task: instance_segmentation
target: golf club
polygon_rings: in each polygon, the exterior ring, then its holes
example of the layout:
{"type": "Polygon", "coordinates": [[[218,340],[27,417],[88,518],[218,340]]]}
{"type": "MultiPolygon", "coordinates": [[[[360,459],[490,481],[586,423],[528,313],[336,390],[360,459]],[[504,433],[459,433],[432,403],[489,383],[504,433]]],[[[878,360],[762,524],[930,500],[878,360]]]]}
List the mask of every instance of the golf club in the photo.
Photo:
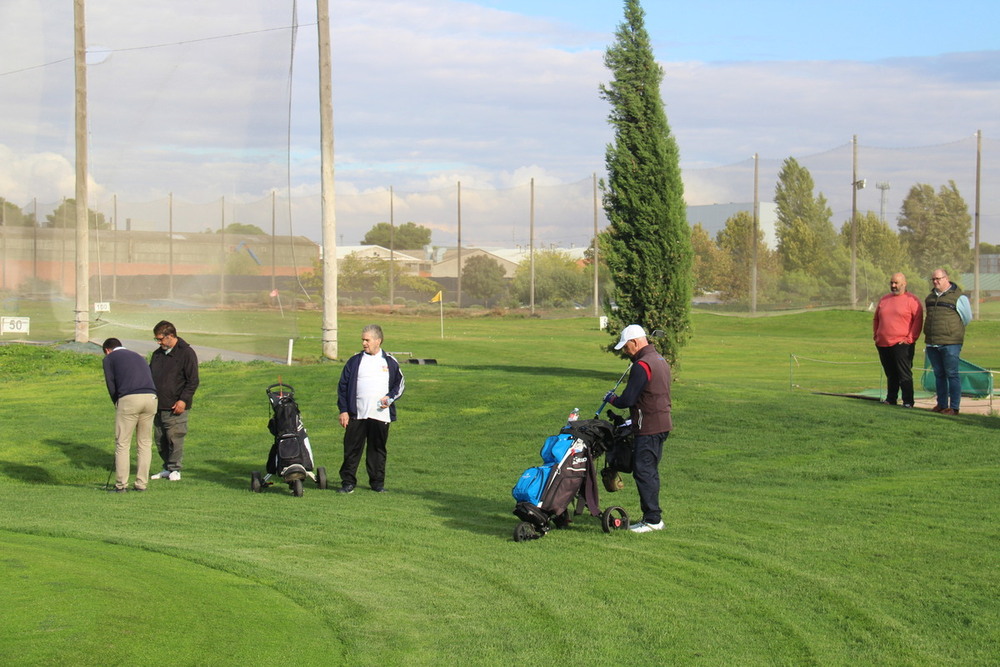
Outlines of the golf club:
{"type": "MultiPolygon", "coordinates": [[[[610,393],[616,392],[621,383],[629,372],[633,364],[630,363],[610,393]]],[[[664,336],[665,334],[664,330],[660,329],[655,329],[650,333],[650,337],[657,338],[664,336]]],[[[604,400],[595,414],[595,419],[599,418],[601,413],[609,402],[604,400]]]]}
{"type": "Polygon", "coordinates": [[[108,477],[104,486],[104,490],[107,491],[109,486],[111,477],[115,470],[115,464],[113,461],[112,464],[109,468],[109,473],[108,477]]]}

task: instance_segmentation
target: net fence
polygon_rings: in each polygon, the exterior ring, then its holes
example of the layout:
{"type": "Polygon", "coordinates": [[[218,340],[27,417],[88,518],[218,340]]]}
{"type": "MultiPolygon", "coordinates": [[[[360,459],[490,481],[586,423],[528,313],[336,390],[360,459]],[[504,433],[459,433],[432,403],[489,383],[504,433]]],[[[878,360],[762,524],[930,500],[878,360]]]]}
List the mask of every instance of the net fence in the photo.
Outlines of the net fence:
{"type": "MultiPolygon", "coordinates": [[[[175,320],[179,330],[255,338],[246,348],[280,356],[289,337],[319,336],[313,316],[320,284],[312,273],[321,255],[322,229],[318,147],[305,142],[317,133],[315,16],[296,17],[295,3],[279,12],[267,0],[247,0],[236,17],[203,11],[192,0],[181,0],[160,10],[141,3],[111,11],[94,2],[88,9],[89,208],[96,217],[91,231],[88,286],[99,338],[104,326],[132,327],[144,336],[159,319],[175,320]],[[155,11],[188,12],[195,18],[180,32],[159,33],[155,11]]],[[[74,165],[72,11],[35,12],[31,22],[22,21],[15,2],[0,7],[0,19],[19,28],[6,37],[0,91],[7,101],[0,157],[8,167],[0,181],[0,250],[0,299],[3,316],[34,315],[29,338],[72,337],[75,290],[74,165]]],[[[336,245],[355,246],[378,222],[415,223],[433,231],[429,248],[396,248],[416,254],[411,270],[439,283],[453,301],[456,272],[446,273],[444,251],[457,245],[509,251],[514,263],[526,260],[529,248],[580,253],[592,243],[594,228],[607,226],[594,174],[584,167],[574,178],[533,177],[523,165],[508,165],[504,186],[444,161],[426,165],[427,179],[379,184],[371,180],[371,156],[350,145],[337,155],[336,245]]],[[[848,142],[819,153],[759,157],[759,193],[754,193],[754,159],[713,167],[684,165],[685,145],[680,145],[689,223],[702,223],[714,237],[734,211],[750,212],[755,197],[770,203],[783,159],[793,157],[813,175],[816,193],[827,197],[837,229],[852,216],[853,144],[848,142]]],[[[858,213],[875,212],[892,226],[910,187],[922,182],[937,188],[953,181],[974,214],[978,147],[973,127],[964,136],[945,144],[879,147],[877,137],[858,137],[858,176],[869,185],[858,193],[858,213]]],[[[337,122],[361,123],[358,108],[382,110],[363,118],[384,125],[385,135],[367,150],[408,160],[407,147],[395,144],[391,127],[411,121],[389,92],[357,79],[347,57],[334,64],[334,85],[354,96],[337,122]]],[[[1000,244],[1000,140],[982,136],[981,240],[1000,244]]],[[[857,277],[862,308],[884,292],[887,276],[868,274],[866,264],[857,277]]],[[[850,300],[846,287],[838,293],[804,294],[795,307],[845,306],[850,300]]],[[[346,303],[389,299],[389,289],[340,292],[346,303]]],[[[758,266],[760,282],[777,281],[771,267],[758,266]]],[[[762,215],[763,225],[773,246],[773,219],[762,215]]],[[[714,306],[746,312],[745,301],[714,306]]],[[[422,294],[395,293],[405,303],[422,299],[422,294]]],[[[592,296],[588,288],[578,301],[587,306],[592,296]]],[[[788,307],[788,303],[761,304],[761,308],[788,307]]]]}

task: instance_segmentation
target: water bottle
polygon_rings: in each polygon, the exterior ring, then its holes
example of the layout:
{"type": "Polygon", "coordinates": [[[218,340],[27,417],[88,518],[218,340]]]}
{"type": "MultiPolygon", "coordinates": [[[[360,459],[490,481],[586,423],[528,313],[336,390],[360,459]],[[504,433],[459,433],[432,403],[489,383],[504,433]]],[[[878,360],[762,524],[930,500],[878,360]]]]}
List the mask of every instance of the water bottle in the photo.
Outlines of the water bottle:
{"type": "Polygon", "coordinates": [[[578,420],[579,416],[579,408],[574,408],[574,410],[569,414],[567,422],[572,422],[578,420]]]}

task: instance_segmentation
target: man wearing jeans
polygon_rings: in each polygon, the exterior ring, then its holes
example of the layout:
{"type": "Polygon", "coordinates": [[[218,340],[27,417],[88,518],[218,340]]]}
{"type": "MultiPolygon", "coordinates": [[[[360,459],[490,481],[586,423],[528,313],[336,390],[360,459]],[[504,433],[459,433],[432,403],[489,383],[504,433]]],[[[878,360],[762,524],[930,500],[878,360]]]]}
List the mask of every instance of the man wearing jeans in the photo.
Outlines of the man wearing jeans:
{"type": "Polygon", "coordinates": [[[952,282],[944,269],[936,269],[932,274],[932,290],[925,300],[925,316],[924,331],[926,347],[925,354],[934,371],[936,387],[936,405],[931,410],[946,415],[958,415],[961,398],[961,379],[959,373],[959,357],[964,339],[965,329],[971,319],[971,307],[967,296],[952,282]]]}
{"type": "Polygon", "coordinates": [[[629,408],[634,431],[633,464],[633,475],[639,495],[643,519],[630,527],[631,532],[642,533],[660,530],[664,528],[659,501],[660,480],[658,466],[662,456],[663,444],[672,429],[670,388],[671,372],[669,364],[650,343],[641,325],[626,326],[615,349],[625,351],[633,361],[626,387],[620,397],[609,391],[604,400],[614,407],[629,408]]]}

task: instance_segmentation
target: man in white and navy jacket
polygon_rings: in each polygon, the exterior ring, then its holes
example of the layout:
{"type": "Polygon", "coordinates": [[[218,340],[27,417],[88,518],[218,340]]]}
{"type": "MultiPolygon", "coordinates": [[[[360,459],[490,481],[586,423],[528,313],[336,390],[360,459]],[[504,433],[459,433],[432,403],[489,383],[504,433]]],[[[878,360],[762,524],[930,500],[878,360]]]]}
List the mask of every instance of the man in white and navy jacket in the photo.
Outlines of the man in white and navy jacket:
{"type": "Polygon", "coordinates": [[[384,492],[386,448],[390,423],[396,420],[395,402],[403,395],[405,385],[403,375],[396,359],[382,349],[383,332],[380,326],[373,324],[362,329],[362,351],[351,357],[344,366],[338,386],[338,404],[340,425],[345,428],[344,443],[344,459],[340,471],[341,484],[340,493],[352,493],[357,485],[356,475],[362,452],[366,449],[366,466],[370,488],[376,492],[384,492]]]}

